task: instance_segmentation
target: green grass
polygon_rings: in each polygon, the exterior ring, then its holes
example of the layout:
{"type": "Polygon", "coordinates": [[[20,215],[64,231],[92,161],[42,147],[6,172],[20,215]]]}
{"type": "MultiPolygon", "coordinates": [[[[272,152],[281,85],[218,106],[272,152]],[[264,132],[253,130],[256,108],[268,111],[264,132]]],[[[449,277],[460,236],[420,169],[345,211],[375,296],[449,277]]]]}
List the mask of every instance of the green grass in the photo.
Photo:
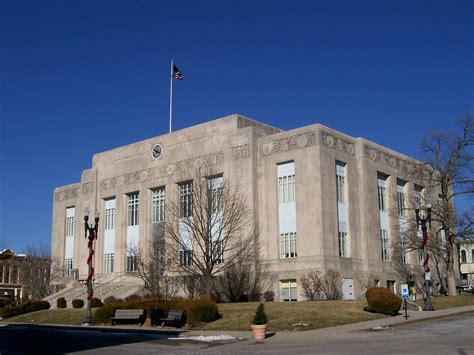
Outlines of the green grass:
{"type": "Polygon", "coordinates": [[[80,325],[85,318],[86,314],[86,309],[52,309],[33,312],[21,315],[3,320],[2,323],[7,323],[16,322],[38,324],[59,324],[76,325],[80,325]]]}
{"type": "MultiPolygon", "coordinates": [[[[435,310],[440,310],[449,308],[453,308],[467,306],[474,305],[474,296],[470,295],[462,295],[458,296],[444,296],[432,297],[433,306],[435,310]]],[[[423,299],[415,301],[419,306],[423,307],[424,303],[423,299]]]]}
{"type": "MultiPolygon", "coordinates": [[[[264,303],[269,322],[268,331],[291,331],[315,329],[364,321],[387,317],[386,315],[371,313],[362,311],[367,302],[361,301],[309,301],[305,302],[272,302],[264,303]],[[295,325],[303,322],[308,326],[295,325]]],[[[222,316],[219,320],[206,324],[202,324],[198,329],[211,330],[249,330],[250,322],[259,303],[230,303],[217,305],[222,316]]],[[[53,309],[34,312],[0,321],[1,323],[24,322],[22,323],[80,325],[86,316],[86,309],[68,309],[53,309]]],[[[433,297],[434,308],[438,310],[470,305],[474,305],[474,296],[458,296],[454,297],[433,297]]],[[[424,306],[423,300],[418,300],[417,304],[424,306]]]]}
{"type": "MultiPolygon", "coordinates": [[[[360,301],[308,301],[304,302],[294,302],[290,303],[276,302],[271,302],[265,303],[265,310],[268,316],[268,330],[273,331],[289,331],[315,329],[358,322],[386,317],[385,315],[366,312],[362,310],[366,306],[366,302],[360,301]],[[299,323],[307,324],[307,326],[295,325],[299,323]]],[[[259,303],[235,303],[233,304],[218,304],[219,311],[223,318],[219,320],[205,325],[199,328],[207,330],[248,330],[251,320],[259,303]]]]}

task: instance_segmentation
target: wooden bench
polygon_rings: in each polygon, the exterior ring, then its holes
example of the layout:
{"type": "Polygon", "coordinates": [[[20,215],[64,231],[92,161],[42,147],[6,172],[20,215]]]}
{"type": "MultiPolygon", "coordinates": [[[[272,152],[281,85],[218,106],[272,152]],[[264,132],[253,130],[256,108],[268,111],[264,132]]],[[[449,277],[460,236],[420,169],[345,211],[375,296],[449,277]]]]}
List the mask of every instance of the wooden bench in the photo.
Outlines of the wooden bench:
{"type": "Polygon", "coordinates": [[[166,318],[159,318],[159,322],[162,326],[169,325],[179,327],[183,326],[186,322],[187,316],[186,311],[182,310],[170,310],[166,318]]]}
{"type": "Polygon", "coordinates": [[[116,308],[114,317],[111,317],[112,325],[119,322],[124,323],[141,323],[142,326],[146,320],[146,310],[142,309],[117,309],[116,308]]]}

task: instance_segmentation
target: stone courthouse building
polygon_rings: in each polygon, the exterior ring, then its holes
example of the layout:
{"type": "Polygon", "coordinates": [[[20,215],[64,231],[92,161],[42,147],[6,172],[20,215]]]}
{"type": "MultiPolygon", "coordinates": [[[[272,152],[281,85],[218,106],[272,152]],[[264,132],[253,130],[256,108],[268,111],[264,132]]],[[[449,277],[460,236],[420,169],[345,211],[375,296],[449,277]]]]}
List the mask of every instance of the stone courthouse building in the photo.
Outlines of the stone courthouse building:
{"type": "MultiPolygon", "coordinates": [[[[396,283],[402,281],[391,262],[391,245],[402,243],[406,232],[407,204],[422,193],[423,188],[410,181],[408,172],[413,166],[413,159],[362,138],[355,138],[319,124],[284,131],[234,113],[229,116],[96,154],[92,157],[92,166],[82,172],[79,182],[56,188],[54,194],[52,237],[52,255],[55,260],[60,260],[71,277],[82,280],[87,278],[87,246],[84,238],[83,209],[100,211],[99,237],[95,247],[95,279],[108,284],[123,282],[123,275],[134,270],[134,261],[128,250],[131,245],[144,246],[154,224],[163,222],[166,199],[189,192],[190,171],[203,164],[230,181],[238,182],[246,196],[260,229],[259,255],[273,278],[272,286],[277,300],[303,300],[301,281],[311,270],[337,270],[342,278],[343,299],[353,299],[362,295],[364,278],[396,290],[396,283]]],[[[404,263],[419,265],[419,256],[415,252],[404,255],[404,263]]],[[[139,285],[139,278],[131,282],[139,285]]]]}

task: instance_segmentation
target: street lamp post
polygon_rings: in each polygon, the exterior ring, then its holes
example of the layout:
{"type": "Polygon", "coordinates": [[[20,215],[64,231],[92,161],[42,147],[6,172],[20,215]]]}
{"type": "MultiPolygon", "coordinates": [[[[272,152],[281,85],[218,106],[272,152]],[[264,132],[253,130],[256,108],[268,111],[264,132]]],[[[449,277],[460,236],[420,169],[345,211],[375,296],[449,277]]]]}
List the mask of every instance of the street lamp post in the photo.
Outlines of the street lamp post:
{"type": "Polygon", "coordinates": [[[415,210],[416,216],[417,228],[421,227],[423,237],[420,249],[422,249],[423,255],[423,264],[425,275],[424,280],[426,297],[425,300],[425,311],[434,311],[430,293],[430,288],[431,276],[429,264],[428,243],[428,233],[427,222],[431,230],[431,216],[432,208],[431,203],[428,203],[426,208],[421,209],[418,205],[415,210]]]}
{"type": "Polygon", "coordinates": [[[85,239],[88,239],[88,243],[89,255],[87,261],[88,266],[87,289],[87,314],[83,324],[88,325],[92,323],[92,313],[91,300],[93,296],[93,284],[92,286],[94,272],[94,268],[92,265],[92,261],[94,253],[93,247],[93,243],[96,238],[97,240],[97,235],[99,220],[100,213],[96,210],[94,215],[95,219],[95,224],[88,225],[89,215],[89,211],[87,207],[84,211],[84,219],[85,239]]]}

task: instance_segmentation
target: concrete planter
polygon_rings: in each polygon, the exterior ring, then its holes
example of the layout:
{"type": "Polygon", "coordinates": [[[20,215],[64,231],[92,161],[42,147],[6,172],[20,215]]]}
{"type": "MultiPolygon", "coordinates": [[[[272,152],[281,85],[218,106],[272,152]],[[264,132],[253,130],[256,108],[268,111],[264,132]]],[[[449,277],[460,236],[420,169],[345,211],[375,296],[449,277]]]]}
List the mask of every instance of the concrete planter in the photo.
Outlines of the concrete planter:
{"type": "Polygon", "coordinates": [[[265,336],[267,324],[259,325],[254,325],[252,324],[251,326],[255,340],[258,341],[263,341],[265,338],[265,336]]]}

